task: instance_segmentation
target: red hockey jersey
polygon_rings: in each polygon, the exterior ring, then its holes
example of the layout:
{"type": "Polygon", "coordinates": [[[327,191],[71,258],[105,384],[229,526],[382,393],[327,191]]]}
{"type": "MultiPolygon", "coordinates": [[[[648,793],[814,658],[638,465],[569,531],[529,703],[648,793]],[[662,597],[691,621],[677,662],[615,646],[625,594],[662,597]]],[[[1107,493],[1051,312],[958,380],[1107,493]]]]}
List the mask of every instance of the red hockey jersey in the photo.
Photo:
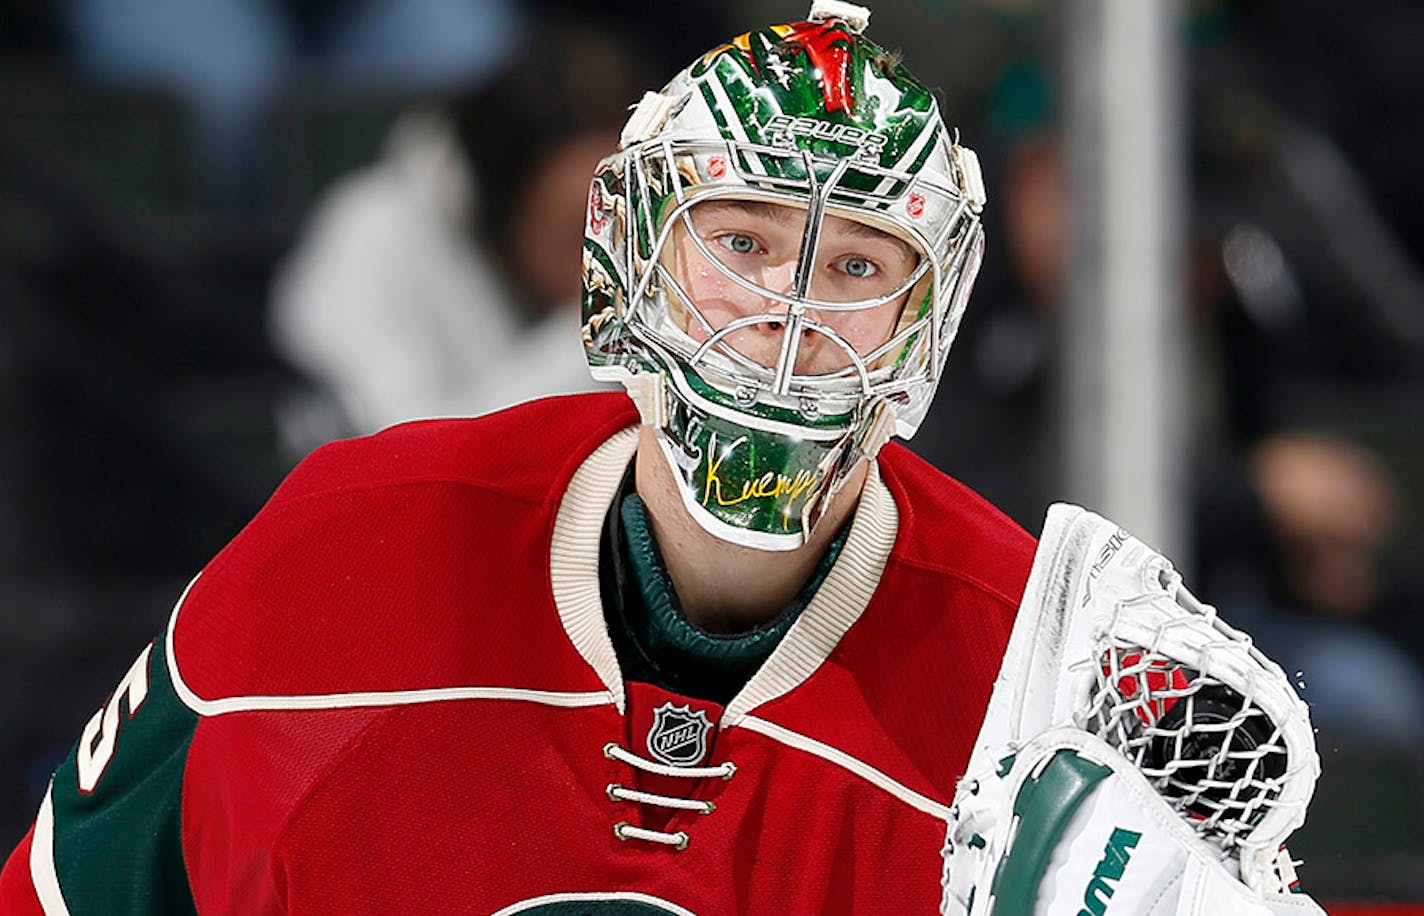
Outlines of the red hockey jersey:
{"type": "Polygon", "coordinates": [[[56,774],[34,826],[0,875],[3,913],[196,913],[901,914],[939,911],[948,807],[984,710],[1032,559],[1033,539],[969,491],[894,444],[884,448],[836,564],[769,659],[726,707],[622,681],[601,609],[598,567],[601,522],[636,446],[636,414],[621,393],[548,399],[475,420],[417,422],[319,450],[295,471],[253,521],[189,585],[163,634],[144,651],[56,774]],[[686,800],[683,807],[647,803],[639,793],[686,800]]]}

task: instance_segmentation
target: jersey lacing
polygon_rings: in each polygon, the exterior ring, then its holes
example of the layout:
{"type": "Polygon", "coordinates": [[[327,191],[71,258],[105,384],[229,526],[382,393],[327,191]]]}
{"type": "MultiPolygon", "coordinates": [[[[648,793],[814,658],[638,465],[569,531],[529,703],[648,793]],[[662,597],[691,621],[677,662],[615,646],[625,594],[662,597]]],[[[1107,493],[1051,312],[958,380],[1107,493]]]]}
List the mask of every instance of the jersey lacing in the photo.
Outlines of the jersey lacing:
{"type": "MultiPolygon", "coordinates": [[[[612,742],[603,746],[604,756],[652,774],[661,776],[692,779],[715,777],[729,781],[736,773],[737,767],[730,760],[714,766],[696,767],[672,766],[645,758],[612,742]]],[[[689,810],[704,815],[714,812],[717,806],[711,801],[662,795],[628,788],[618,783],[610,783],[605,790],[611,801],[627,801],[679,810],[689,810]]],[[[691,839],[686,831],[667,832],[647,829],[620,821],[613,826],[614,835],[621,841],[636,840],[669,846],[677,850],[685,849],[691,839]]]]}

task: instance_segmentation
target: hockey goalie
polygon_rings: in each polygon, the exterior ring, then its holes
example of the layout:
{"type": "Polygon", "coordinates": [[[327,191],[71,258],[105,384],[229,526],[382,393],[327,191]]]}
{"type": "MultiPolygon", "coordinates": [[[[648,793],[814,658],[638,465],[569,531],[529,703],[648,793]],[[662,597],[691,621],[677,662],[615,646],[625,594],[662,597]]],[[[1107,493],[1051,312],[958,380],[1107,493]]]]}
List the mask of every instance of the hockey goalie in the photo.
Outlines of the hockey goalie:
{"type": "Polygon", "coordinates": [[[1320,767],[1307,711],[1281,669],[1189,592],[1170,563],[1119,527],[1082,508],[1060,504],[1050,510],[1012,635],[965,778],[957,791],[946,847],[946,913],[1053,916],[1323,913],[1300,889],[1284,839],[1303,821],[1320,767]]]}
{"type": "Polygon", "coordinates": [[[583,249],[583,345],[592,374],[628,390],[544,399],[480,417],[411,422],[318,449],[196,578],[53,775],[32,827],[0,870],[0,913],[28,916],[523,914],[527,916],[1221,916],[1320,912],[1295,886],[1285,839],[1302,822],[1318,769],[1307,712],[1281,671],[1189,593],[1165,558],[1084,509],[1054,508],[1038,542],[991,504],[901,446],[924,421],[983,259],[986,192],[977,156],[942,119],[933,91],[865,33],[868,11],[836,0],[817,0],[805,21],[773,24],[718,44],[640,102],[589,186],[583,249]]]}

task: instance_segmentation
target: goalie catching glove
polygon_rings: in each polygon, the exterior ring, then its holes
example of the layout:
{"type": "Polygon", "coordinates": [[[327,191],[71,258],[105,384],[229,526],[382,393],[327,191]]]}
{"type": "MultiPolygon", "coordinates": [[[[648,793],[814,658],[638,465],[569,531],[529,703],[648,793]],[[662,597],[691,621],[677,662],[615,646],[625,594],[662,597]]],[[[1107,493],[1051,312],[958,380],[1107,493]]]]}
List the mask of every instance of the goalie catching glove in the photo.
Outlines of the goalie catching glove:
{"type": "Polygon", "coordinates": [[[1079,507],[1057,504],[1049,512],[1023,600],[966,775],[958,787],[947,841],[944,912],[956,916],[1218,916],[1222,914],[1324,913],[1296,888],[1295,873],[1283,840],[1302,823],[1320,769],[1307,709],[1279,667],[1186,590],[1170,562],[1112,523],[1079,507]]]}

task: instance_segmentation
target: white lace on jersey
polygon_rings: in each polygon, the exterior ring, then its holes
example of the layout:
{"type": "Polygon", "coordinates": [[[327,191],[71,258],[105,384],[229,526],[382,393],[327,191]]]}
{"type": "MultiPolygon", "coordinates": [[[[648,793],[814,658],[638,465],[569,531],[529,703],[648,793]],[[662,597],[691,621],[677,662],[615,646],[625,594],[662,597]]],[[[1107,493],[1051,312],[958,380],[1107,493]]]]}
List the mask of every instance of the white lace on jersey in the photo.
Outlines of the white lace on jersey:
{"type": "MultiPolygon", "coordinates": [[[[738,769],[730,760],[713,766],[673,766],[645,758],[610,741],[602,748],[606,757],[626,764],[639,770],[660,776],[691,779],[716,778],[730,780],[738,769]]],[[[678,810],[690,810],[706,816],[717,809],[712,801],[650,793],[628,788],[618,783],[610,783],[606,788],[606,793],[611,801],[626,801],[678,810]]],[[[621,841],[636,840],[669,846],[680,851],[689,845],[690,835],[685,831],[668,832],[648,829],[620,821],[613,826],[614,835],[621,841]]]]}

